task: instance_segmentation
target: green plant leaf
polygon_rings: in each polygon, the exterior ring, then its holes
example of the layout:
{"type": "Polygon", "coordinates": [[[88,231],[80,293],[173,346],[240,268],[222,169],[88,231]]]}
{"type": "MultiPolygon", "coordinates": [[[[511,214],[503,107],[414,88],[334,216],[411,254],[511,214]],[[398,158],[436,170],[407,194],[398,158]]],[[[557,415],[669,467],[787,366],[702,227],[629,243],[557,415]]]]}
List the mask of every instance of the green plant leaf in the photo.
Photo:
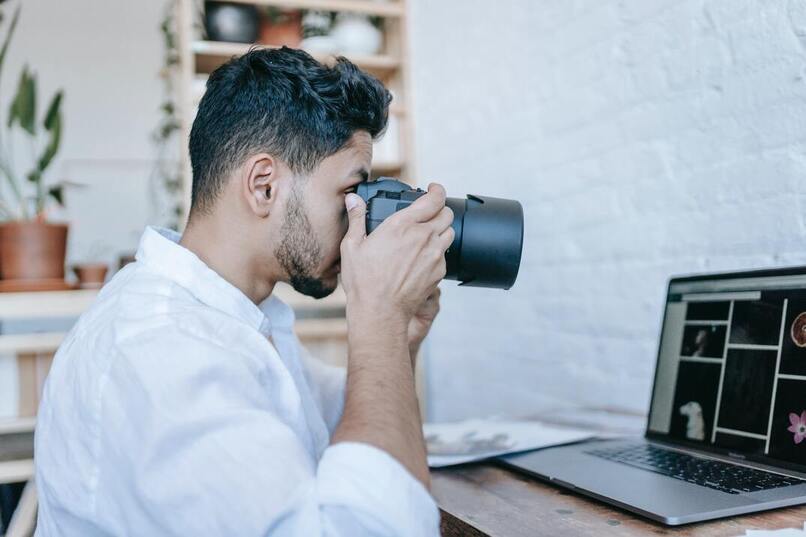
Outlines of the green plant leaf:
{"type": "Polygon", "coordinates": [[[36,134],[36,80],[33,74],[30,73],[27,66],[25,66],[21,75],[16,95],[12,102],[8,122],[9,127],[13,126],[15,121],[19,124],[21,128],[33,136],[36,134]]]}
{"type": "Polygon", "coordinates": [[[59,90],[53,97],[46,113],[43,125],[48,131],[51,131],[55,122],[60,114],[60,106],[63,96],[63,91],[59,90]]]}
{"type": "Polygon", "coordinates": [[[64,207],[64,185],[58,184],[48,189],[48,195],[56,201],[56,203],[63,207],[64,207]]]}
{"type": "Polygon", "coordinates": [[[20,95],[22,94],[24,85],[26,84],[25,80],[27,75],[24,70],[19,80],[17,88],[17,92],[14,97],[11,101],[9,110],[9,114],[7,122],[7,126],[10,128],[12,127],[15,121],[17,121],[20,113],[19,110],[20,107],[18,103],[20,99],[20,95]]]}
{"type": "Polygon", "coordinates": [[[8,32],[5,39],[3,43],[2,49],[0,49],[0,74],[2,71],[2,67],[10,42],[15,31],[20,12],[21,7],[19,4],[15,10],[14,15],[10,24],[8,32]]]}
{"type": "Polygon", "coordinates": [[[62,122],[60,110],[60,103],[62,99],[62,91],[59,91],[54,97],[49,108],[44,124],[49,136],[48,142],[38,162],[38,170],[40,174],[40,178],[52,161],[58,151],[60,145],[62,128],[62,122]]]}

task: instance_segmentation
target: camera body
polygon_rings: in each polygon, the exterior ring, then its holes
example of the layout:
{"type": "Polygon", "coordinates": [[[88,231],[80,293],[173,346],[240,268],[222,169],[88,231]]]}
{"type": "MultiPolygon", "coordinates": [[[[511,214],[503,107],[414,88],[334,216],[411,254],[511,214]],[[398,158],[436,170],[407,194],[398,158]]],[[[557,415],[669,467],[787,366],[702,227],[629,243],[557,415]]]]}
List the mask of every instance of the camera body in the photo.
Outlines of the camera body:
{"type": "Polygon", "coordinates": [[[368,198],[364,198],[367,203],[366,224],[367,234],[375,230],[383,221],[394,213],[408,206],[425,193],[422,189],[415,188],[398,181],[386,178],[382,178],[377,181],[366,183],[361,183],[367,185],[368,198]]]}
{"type": "MultiPolygon", "coordinates": [[[[451,208],[454,214],[452,225],[455,233],[453,242],[445,253],[447,273],[444,278],[461,281],[459,285],[508,289],[514,284],[519,270],[523,240],[523,212],[521,204],[516,201],[482,196],[468,195],[466,199],[456,198],[446,198],[446,205],[451,208]]],[[[377,180],[358,184],[357,193],[367,203],[366,228],[368,234],[375,230],[386,218],[410,205],[426,192],[391,178],[382,177],[377,180]]]]}

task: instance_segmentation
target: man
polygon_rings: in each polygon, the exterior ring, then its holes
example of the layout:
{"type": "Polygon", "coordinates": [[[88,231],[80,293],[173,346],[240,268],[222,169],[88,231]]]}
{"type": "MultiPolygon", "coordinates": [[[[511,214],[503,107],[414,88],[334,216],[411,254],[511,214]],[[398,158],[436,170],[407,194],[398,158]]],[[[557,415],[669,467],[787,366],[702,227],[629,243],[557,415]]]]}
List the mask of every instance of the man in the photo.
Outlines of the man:
{"type": "Polygon", "coordinates": [[[369,175],[373,141],[385,128],[390,95],[380,83],[344,60],[326,68],[301,51],[255,50],[224,65],[211,75],[189,138],[193,183],[190,220],[181,238],[167,231],[145,230],[135,263],[125,268],[103,289],[96,303],[78,322],[57,353],[45,389],[36,436],[37,483],[40,505],[37,533],[43,535],[437,535],[439,514],[428,491],[429,477],[413,378],[413,360],[438,308],[437,284],[445,274],[444,253],[454,237],[443,188],[437,185],[408,208],[393,215],[368,237],[365,232],[365,204],[353,191],[369,175]],[[293,313],[271,294],[277,281],[288,281],[301,293],[323,298],[335,289],[339,272],[347,299],[349,364],[345,373],[307,358],[292,331],[293,313]]]}

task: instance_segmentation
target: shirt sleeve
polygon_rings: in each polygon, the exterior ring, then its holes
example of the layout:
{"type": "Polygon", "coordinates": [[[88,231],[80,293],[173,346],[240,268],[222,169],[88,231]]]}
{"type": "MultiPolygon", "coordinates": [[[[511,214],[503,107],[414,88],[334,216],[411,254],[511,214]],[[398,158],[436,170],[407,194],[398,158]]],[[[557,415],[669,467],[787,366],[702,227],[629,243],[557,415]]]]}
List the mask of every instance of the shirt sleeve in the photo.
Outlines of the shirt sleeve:
{"type": "Polygon", "coordinates": [[[341,419],[344,407],[346,384],[346,368],[328,364],[315,357],[297,340],[299,351],[305,370],[306,378],[313,393],[331,436],[341,419]]]}
{"type": "Polygon", "coordinates": [[[193,335],[174,331],[169,335],[140,335],[135,346],[123,346],[109,373],[102,397],[102,430],[98,434],[99,466],[95,481],[94,509],[107,527],[145,535],[177,535],[434,536],[439,535],[439,514],[431,494],[396,460],[380,449],[362,443],[341,443],[329,446],[318,462],[306,449],[302,440],[299,397],[279,359],[266,362],[233,352],[230,345],[220,346],[193,335]]]}

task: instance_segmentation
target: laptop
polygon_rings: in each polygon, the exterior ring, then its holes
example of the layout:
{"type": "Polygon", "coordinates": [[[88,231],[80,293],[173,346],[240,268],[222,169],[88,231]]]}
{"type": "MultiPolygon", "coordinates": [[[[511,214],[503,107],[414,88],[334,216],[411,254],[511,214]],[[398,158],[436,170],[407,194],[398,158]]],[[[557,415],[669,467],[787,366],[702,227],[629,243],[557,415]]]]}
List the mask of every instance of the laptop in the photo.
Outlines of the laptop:
{"type": "Polygon", "coordinates": [[[502,457],[503,465],[671,526],[806,503],[806,267],[798,268],[680,277],[669,280],[647,427],[643,438],[615,439],[581,443],[502,457]]]}

